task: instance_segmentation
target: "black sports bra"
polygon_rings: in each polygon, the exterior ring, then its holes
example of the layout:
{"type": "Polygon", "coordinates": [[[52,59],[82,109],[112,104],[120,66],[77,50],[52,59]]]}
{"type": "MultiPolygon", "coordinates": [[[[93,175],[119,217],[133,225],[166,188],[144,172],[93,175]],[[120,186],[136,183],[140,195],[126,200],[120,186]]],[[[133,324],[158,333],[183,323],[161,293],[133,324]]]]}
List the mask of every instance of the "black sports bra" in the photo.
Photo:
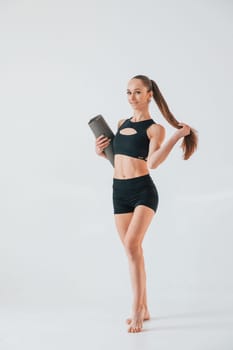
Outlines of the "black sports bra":
{"type": "Polygon", "coordinates": [[[147,135],[147,130],[152,124],[156,124],[153,119],[149,119],[142,121],[136,122],[132,122],[131,119],[126,119],[123,123],[119,128],[114,138],[113,143],[113,147],[114,155],[121,154],[129,156],[135,158],[141,159],[146,161],[147,159],[149,148],[149,139],[147,135]],[[135,133],[129,135],[123,134],[120,131],[126,128],[134,129],[135,133]]]}

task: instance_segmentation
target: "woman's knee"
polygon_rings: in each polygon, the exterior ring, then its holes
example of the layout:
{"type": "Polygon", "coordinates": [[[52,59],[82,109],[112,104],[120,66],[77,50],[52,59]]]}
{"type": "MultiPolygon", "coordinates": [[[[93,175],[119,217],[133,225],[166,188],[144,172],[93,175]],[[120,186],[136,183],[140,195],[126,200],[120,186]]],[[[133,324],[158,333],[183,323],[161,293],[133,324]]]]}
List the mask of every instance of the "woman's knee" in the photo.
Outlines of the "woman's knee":
{"type": "Polygon", "coordinates": [[[140,243],[125,239],[123,243],[124,245],[125,250],[128,257],[133,258],[131,259],[139,258],[143,255],[143,251],[142,247],[140,243]]]}

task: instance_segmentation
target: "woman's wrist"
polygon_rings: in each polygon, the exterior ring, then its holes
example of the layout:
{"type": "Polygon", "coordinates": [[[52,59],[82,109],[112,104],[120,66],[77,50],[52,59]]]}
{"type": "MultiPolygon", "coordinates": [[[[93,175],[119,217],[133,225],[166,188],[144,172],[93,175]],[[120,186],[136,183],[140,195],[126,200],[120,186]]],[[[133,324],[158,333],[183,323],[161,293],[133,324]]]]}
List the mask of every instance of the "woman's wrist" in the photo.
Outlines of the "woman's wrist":
{"type": "Polygon", "coordinates": [[[175,143],[174,144],[180,139],[180,136],[177,131],[171,136],[171,140],[175,143]]]}

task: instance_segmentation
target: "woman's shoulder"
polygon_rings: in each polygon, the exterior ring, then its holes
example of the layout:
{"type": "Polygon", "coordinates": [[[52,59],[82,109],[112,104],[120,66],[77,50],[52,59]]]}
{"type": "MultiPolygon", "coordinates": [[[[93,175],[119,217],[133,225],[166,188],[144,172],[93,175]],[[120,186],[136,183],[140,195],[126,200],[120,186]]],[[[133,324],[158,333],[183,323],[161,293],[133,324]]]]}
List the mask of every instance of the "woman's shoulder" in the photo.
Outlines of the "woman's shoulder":
{"type": "Polygon", "coordinates": [[[129,119],[130,118],[122,118],[124,119],[120,119],[118,122],[118,128],[122,126],[125,121],[129,119]]]}
{"type": "Polygon", "coordinates": [[[157,134],[164,135],[165,135],[165,127],[162,125],[156,122],[155,122],[147,129],[149,130],[147,130],[150,137],[157,136],[159,135],[157,134]]]}

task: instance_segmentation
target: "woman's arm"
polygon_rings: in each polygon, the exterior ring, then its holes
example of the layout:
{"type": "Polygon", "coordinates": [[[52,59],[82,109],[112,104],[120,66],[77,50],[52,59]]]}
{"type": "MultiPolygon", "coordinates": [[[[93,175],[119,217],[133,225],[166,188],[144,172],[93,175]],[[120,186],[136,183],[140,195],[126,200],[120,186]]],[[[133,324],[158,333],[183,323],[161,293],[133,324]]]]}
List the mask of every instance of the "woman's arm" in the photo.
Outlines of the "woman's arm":
{"type": "Polygon", "coordinates": [[[157,124],[156,125],[150,132],[149,137],[150,135],[150,142],[148,158],[147,162],[148,166],[150,169],[154,169],[166,159],[172,149],[179,139],[189,134],[190,132],[190,127],[183,123],[179,123],[183,127],[176,131],[166,143],[162,146],[161,145],[165,137],[165,130],[161,125],[157,124]]]}

